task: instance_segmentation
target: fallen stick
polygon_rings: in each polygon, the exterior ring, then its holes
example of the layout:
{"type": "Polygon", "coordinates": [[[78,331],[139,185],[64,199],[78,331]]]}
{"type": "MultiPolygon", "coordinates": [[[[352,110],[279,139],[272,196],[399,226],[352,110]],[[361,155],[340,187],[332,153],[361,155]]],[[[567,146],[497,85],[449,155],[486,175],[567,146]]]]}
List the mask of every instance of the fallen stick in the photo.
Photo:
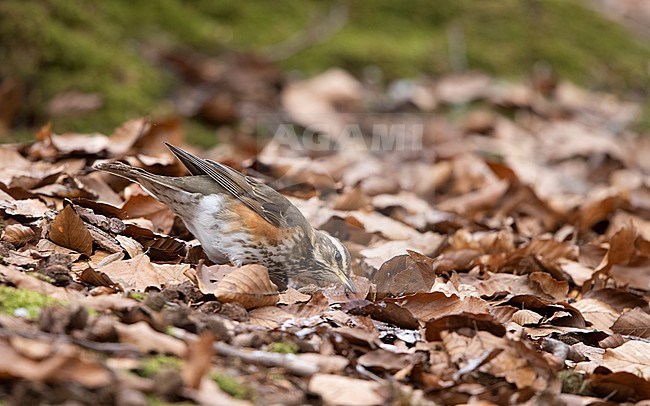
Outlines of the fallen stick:
{"type": "Polygon", "coordinates": [[[222,342],[215,342],[214,347],[217,354],[224,356],[229,356],[239,358],[244,362],[269,367],[280,367],[285,369],[289,374],[300,376],[308,376],[316,374],[319,370],[318,365],[300,359],[296,354],[289,354],[273,353],[257,350],[249,350],[238,348],[222,342]]]}

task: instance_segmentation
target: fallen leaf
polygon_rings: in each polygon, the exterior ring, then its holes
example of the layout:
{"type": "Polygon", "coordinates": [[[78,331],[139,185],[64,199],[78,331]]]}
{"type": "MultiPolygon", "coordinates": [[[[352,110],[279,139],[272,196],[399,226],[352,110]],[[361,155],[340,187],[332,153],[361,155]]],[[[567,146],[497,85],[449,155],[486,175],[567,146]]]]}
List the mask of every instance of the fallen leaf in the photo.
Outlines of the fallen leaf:
{"type": "Polygon", "coordinates": [[[10,243],[17,247],[21,247],[36,238],[36,235],[32,228],[25,226],[21,224],[12,224],[4,227],[2,231],[2,240],[10,243]]]}
{"type": "Polygon", "coordinates": [[[195,389],[199,388],[201,382],[204,375],[208,372],[211,367],[212,359],[214,352],[214,337],[210,332],[205,332],[199,336],[198,340],[188,347],[185,360],[181,374],[185,386],[195,389]]]}
{"type": "Polygon", "coordinates": [[[383,404],[387,401],[387,394],[384,387],[378,382],[357,379],[344,376],[324,374],[314,374],[309,381],[309,391],[322,397],[323,401],[327,404],[336,405],[363,406],[369,406],[383,404]]]}
{"type": "Polygon", "coordinates": [[[294,314],[276,306],[264,306],[253,309],[249,312],[249,320],[251,324],[257,325],[270,328],[276,328],[283,324],[286,321],[297,318],[294,314]]]}
{"type": "Polygon", "coordinates": [[[308,302],[310,300],[311,296],[300,292],[293,288],[289,287],[286,291],[280,293],[280,298],[278,302],[280,304],[285,304],[289,305],[291,304],[308,302]]]}
{"type": "Polygon", "coordinates": [[[639,308],[634,309],[624,313],[618,317],[611,327],[611,331],[624,335],[629,335],[647,339],[650,338],[650,315],[639,308]]]}
{"type": "Polygon", "coordinates": [[[41,201],[37,199],[26,199],[22,200],[14,200],[12,204],[11,204],[5,208],[5,212],[10,215],[24,216],[34,218],[39,218],[44,216],[50,209],[41,201]]]}
{"type": "Polygon", "coordinates": [[[131,344],[135,346],[140,351],[146,353],[154,352],[164,354],[172,354],[181,357],[185,357],[187,350],[187,345],[182,341],[155,330],[145,321],[141,321],[129,325],[118,323],[114,326],[119,336],[120,342],[131,344]]]}
{"type": "Polygon", "coordinates": [[[62,246],[76,251],[83,254],[92,255],[92,246],[93,240],[89,231],[84,223],[74,210],[71,205],[68,205],[55,217],[50,226],[50,240],[55,243],[62,246]]]}
{"type": "MultiPolygon", "coordinates": [[[[199,281],[204,281],[199,286],[203,293],[211,293],[215,295],[219,301],[226,302],[235,302],[240,303],[245,309],[251,309],[266,306],[273,306],[279,301],[280,296],[276,286],[271,282],[266,268],[260,265],[253,264],[240,267],[227,267],[229,272],[218,281],[209,285],[204,282],[209,278],[203,269],[197,269],[197,274],[199,281]]],[[[227,268],[221,267],[215,269],[224,270],[227,268]]]]}
{"type": "Polygon", "coordinates": [[[425,327],[425,337],[427,341],[440,341],[442,338],[442,332],[453,331],[488,331],[495,336],[502,337],[506,334],[506,330],[504,326],[500,324],[489,314],[476,314],[465,312],[457,314],[450,314],[434,319],[427,321],[425,327]]]}
{"type": "Polygon", "coordinates": [[[625,402],[631,399],[650,399],[650,386],[649,381],[629,372],[615,372],[606,374],[594,374],[590,377],[589,390],[593,392],[597,395],[605,398],[609,397],[612,401],[621,402],[625,402]]]}
{"type": "Polygon", "coordinates": [[[524,309],[525,310],[519,310],[512,314],[512,321],[522,326],[529,325],[538,325],[543,318],[543,316],[533,311],[524,309]]]}
{"type": "Polygon", "coordinates": [[[79,349],[67,343],[58,343],[56,352],[50,356],[40,360],[33,360],[17,352],[6,339],[0,339],[0,350],[3,355],[0,359],[0,376],[19,378],[40,382],[74,382],[83,386],[94,388],[103,387],[110,384],[112,380],[111,373],[106,367],[102,366],[97,358],[92,356],[83,356],[79,349]]]}
{"type": "Polygon", "coordinates": [[[305,353],[303,354],[298,354],[297,357],[306,362],[316,365],[321,373],[328,374],[341,373],[351,363],[348,359],[339,355],[326,355],[315,353],[305,353]]]}
{"type": "Polygon", "coordinates": [[[401,255],[391,259],[383,264],[375,274],[373,278],[377,285],[378,298],[383,298],[387,296],[398,296],[406,294],[411,294],[419,291],[424,292],[429,291],[435,279],[436,275],[431,263],[425,263],[416,259],[409,255],[401,255]]]}
{"type": "Polygon", "coordinates": [[[153,286],[158,288],[175,283],[179,283],[186,280],[184,273],[191,267],[187,264],[180,264],[176,265],[166,264],[158,264],[152,263],[146,254],[140,254],[129,260],[115,261],[96,270],[105,274],[113,281],[121,285],[123,289],[128,290],[144,291],[148,287],[153,286]]]}
{"type": "Polygon", "coordinates": [[[117,235],[115,238],[128,254],[132,258],[134,258],[141,254],[145,253],[144,252],[143,246],[137,241],[131,238],[121,235],[117,235]]]}
{"type": "Polygon", "coordinates": [[[464,312],[478,314],[488,314],[488,305],[486,301],[475,297],[469,297],[461,298],[456,295],[452,295],[448,296],[441,292],[432,292],[430,293],[418,293],[395,299],[385,299],[385,301],[395,303],[401,307],[409,311],[424,324],[430,320],[441,318],[446,315],[459,314],[464,312]]]}
{"type": "Polygon", "coordinates": [[[502,350],[498,355],[480,367],[479,371],[503,378],[514,384],[520,389],[529,387],[537,391],[550,387],[555,379],[556,367],[551,366],[536,350],[531,349],[522,342],[511,340],[505,337],[497,337],[488,332],[479,331],[472,337],[465,337],[455,333],[442,333],[443,344],[449,352],[452,362],[458,363],[461,367],[474,359],[482,357],[486,350],[498,349],[502,350]]]}
{"type": "Polygon", "coordinates": [[[621,314],[607,304],[595,299],[583,299],[573,303],[573,307],[579,310],[585,319],[592,324],[594,328],[607,332],[614,331],[610,329],[619,316],[621,314]]]}
{"type": "Polygon", "coordinates": [[[93,134],[83,134],[67,133],[62,135],[52,134],[51,137],[51,142],[58,152],[64,154],[80,153],[91,154],[97,154],[107,149],[110,140],[105,135],[97,133],[93,134]]]}
{"type": "Polygon", "coordinates": [[[610,348],[606,349],[603,359],[603,365],[614,372],[629,372],[646,380],[650,379],[650,343],[639,341],[629,341],[616,348],[610,348]]]}
{"type": "Polygon", "coordinates": [[[144,218],[152,221],[154,227],[154,231],[159,231],[166,234],[169,233],[173,225],[175,216],[171,209],[148,194],[133,194],[120,209],[125,211],[130,218],[144,218]]]}
{"type": "Polygon", "coordinates": [[[368,369],[375,370],[381,370],[393,373],[409,365],[413,362],[411,354],[398,354],[382,349],[377,349],[366,353],[357,359],[358,364],[368,369]]]}

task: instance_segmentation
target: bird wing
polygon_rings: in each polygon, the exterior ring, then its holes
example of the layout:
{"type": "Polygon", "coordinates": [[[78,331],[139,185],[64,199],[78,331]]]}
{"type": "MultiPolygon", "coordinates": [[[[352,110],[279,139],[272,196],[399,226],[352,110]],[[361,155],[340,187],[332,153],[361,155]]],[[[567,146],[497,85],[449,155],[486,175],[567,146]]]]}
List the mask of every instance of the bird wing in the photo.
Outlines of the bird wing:
{"type": "Polygon", "coordinates": [[[271,224],[277,227],[293,227],[301,218],[306,222],[297,209],[291,210],[294,206],[286,198],[272,188],[225,165],[213,161],[200,158],[168,143],[164,143],[184,165],[185,165],[192,175],[207,175],[226,191],[239,200],[271,224]]]}

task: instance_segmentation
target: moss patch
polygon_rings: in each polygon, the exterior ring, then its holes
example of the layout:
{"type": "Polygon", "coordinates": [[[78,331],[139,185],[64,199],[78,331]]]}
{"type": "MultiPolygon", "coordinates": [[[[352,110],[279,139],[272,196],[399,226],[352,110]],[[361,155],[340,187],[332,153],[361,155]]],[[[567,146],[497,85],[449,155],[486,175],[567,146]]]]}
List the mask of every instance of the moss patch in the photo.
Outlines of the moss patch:
{"type": "Polygon", "coordinates": [[[24,313],[28,319],[33,319],[37,318],[41,310],[45,307],[64,304],[64,302],[36,292],[28,290],[23,290],[5,286],[0,286],[0,311],[6,314],[14,316],[24,313]]]}
{"type": "Polygon", "coordinates": [[[298,345],[292,342],[281,341],[279,342],[274,342],[268,345],[268,351],[278,353],[290,354],[294,354],[298,353],[299,349],[298,345]]]}
{"type": "MultiPolygon", "coordinates": [[[[17,0],[0,1],[0,76],[21,79],[28,94],[18,123],[29,129],[48,121],[46,103],[61,92],[74,91],[100,94],[104,100],[103,107],[94,112],[56,117],[54,131],[111,132],[114,127],[135,116],[167,114],[170,108],[162,103],[177,85],[174,75],[149,56],[156,51],[190,47],[215,56],[226,50],[247,50],[262,51],[307,29],[328,13],[333,3],[312,1],[306,4],[297,0],[278,3],[258,1],[159,0],[154,8],[150,3],[119,0],[107,2],[88,2],[80,0],[49,0],[45,2],[17,0]]],[[[650,47],[618,25],[574,0],[521,1],[517,0],[486,1],[442,0],[433,5],[425,0],[398,3],[388,0],[360,0],[350,3],[349,18],[345,27],[323,43],[314,45],[283,61],[282,68],[313,74],[337,65],[361,75],[367,66],[380,67],[385,79],[414,76],[423,73],[437,75],[452,72],[449,47],[450,38],[457,38],[467,68],[482,70],[497,76],[524,77],[535,63],[542,61],[552,66],[561,76],[586,86],[625,91],[629,89],[647,91],[650,47]]],[[[213,140],[211,132],[192,122],[190,126],[190,141],[206,146],[213,140]]],[[[27,132],[18,128],[15,133],[22,138],[27,132]]]]}
{"type": "Polygon", "coordinates": [[[128,297],[133,299],[135,300],[142,301],[145,299],[146,295],[142,293],[138,292],[129,291],[128,293],[128,297]]]}
{"type": "Polygon", "coordinates": [[[137,371],[138,374],[144,377],[151,378],[158,374],[161,370],[170,368],[173,369],[180,369],[182,366],[182,360],[176,357],[168,356],[164,356],[160,355],[149,358],[143,361],[137,371]]]}
{"type": "Polygon", "coordinates": [[[222,373],[214,373],[210,376],[220,388],[222,390],[234,397],[234,398],[239,399],[254,400],[256,397],[256,391],[251,387],[242,383],[235,377],[222,373]]]}
{"type": "Polygon", "coordinates": [[[558,375],[562,383],[562,392],[567,393],[579,395],[591,395],[589,389],[589,381],[586,379],[584,374],[581,374],[571,370],[561,370],[558,375]]]}

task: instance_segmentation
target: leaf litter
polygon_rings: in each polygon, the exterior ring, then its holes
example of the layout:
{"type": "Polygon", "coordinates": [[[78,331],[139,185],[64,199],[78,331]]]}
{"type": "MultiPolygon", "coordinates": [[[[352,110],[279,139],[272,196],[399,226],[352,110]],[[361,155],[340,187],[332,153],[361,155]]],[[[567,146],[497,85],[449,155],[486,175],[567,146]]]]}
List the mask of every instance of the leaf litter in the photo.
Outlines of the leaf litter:
{"type": "MultiPolygon", "coordinates": [[[[88,168],[96,160],[119,159],[160,174],[183,175],[183,170],[164,149],[162,141],[183,144],[183,133],[178,121],[130,120],[111,134],[56,134],[46,125],[29,145],[0,145],[0,217],[2,224],[0,247],[0,301],[0,395],[15,404],[56,402],[147,404],[147,400],[208,404],[547,404],[550,398],[564,404],[638,402],[650,398],[650,248],[648,163],[650,143],[632,128],[639,107],[559,81],[552,90],[528,84],[505,84],[484,75],[460,75],[420,83],[397,101],[338,69],[312,79],[292,82],[263,106],[266,112],[283,108],[291,123],[301,125],[330,124],[323,136],[346,147],[315,151],[259,136],[255,142],[243,125],[202,156],[225,162],[280,189],[317,226],[338,237],[352,253],[355,295],[338,286],[279,291],[262,266],[212,265],[179,219],[136,186],[88,168]],[[420,149],[374,149],[365,128],[414,118],[424,125],[420,149]],[[462,105],[464,114],[444,114],[462,105]]],[[[202,107],[199,113],[215,121],[226,118],[216,98],[202,107]]],[[[246,119],[229,109],[228,121],[246,119]]]]}

